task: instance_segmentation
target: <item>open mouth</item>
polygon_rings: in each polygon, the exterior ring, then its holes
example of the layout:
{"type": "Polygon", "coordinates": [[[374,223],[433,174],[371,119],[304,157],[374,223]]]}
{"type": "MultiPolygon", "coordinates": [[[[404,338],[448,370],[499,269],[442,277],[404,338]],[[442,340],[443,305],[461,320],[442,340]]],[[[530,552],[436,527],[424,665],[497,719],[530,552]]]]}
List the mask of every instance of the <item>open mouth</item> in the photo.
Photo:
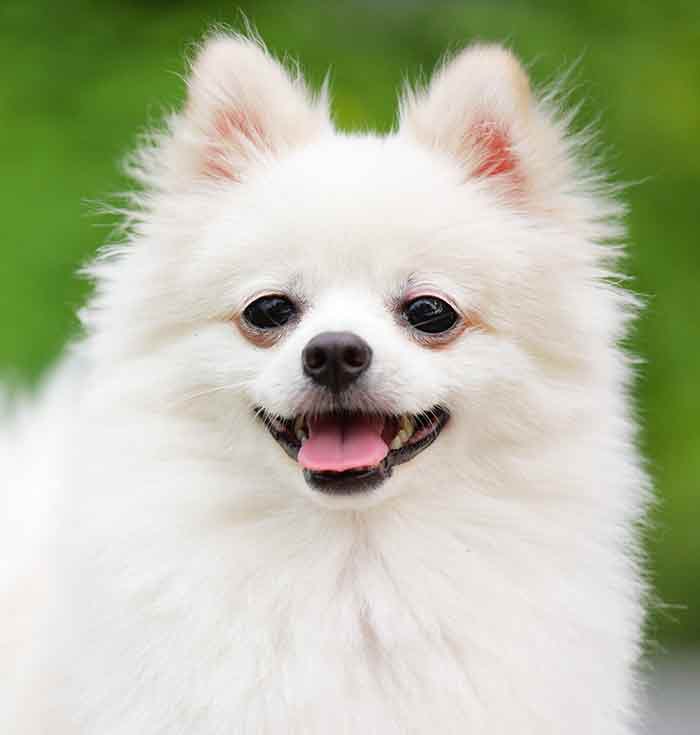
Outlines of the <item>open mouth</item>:
{"type": "Polygon", "coordinates": [[[437,406],[419,414],[404,414],[400,416],[387,416],[348,412],[329,413],[316,416],[300,415],[287,419],[273,417],[257,411],[272,435],[289,456],[301,465],[307,483],[314,489],[327,494],[344,495],[370,491],[384,482],[391,474],[393,467],[411,460],[434,442],[448,421],[449,413],[445,408],[437,406]]]}

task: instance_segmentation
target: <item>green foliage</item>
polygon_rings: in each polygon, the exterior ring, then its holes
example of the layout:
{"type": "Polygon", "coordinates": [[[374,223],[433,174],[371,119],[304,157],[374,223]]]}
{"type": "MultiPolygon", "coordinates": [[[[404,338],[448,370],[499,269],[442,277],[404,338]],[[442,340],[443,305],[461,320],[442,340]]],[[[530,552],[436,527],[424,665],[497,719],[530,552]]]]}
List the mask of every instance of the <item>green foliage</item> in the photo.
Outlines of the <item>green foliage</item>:
{"type": "MultiPolygon", "coordinates": [[[[700,507],[700,310],[697,289],[700,279],[696,199],[700,184],[700,156],[697,140],[700,110],[700,4],[686,0],[671,4],[578,0],[566,3],[405,1],[304,2],[263,0],[240,4],[274,51],[299,58],[312,81],[318,85],[331,64],[336,117],[342,127],[390,129],[395,115],[395,88],[406,78],[428,73],[443,52],[475,39],[506,41],[526,60],[536,83],[547,82],[577,62],[571,93],[571,103],[582,102],[581,125],[600,116],[603,140],[616,181],[636,183],[627,191],[631,248],[627,265],[633,287],[648,298],[648,308],[633,342],[646,361],[638,385],[639,411],[645,425],[642,439],[661,496],[649,542],[660,600],[682,607],[658,614],[651,633],[662,640],[700,640],[700,534],[696,528],[700,507]]],[[[73,314],[89,287],[72,275],[107,238],[113,221],[96,215],[96,202],[128,186],[114,163],[135,144],[137,134],[183,98],[184,51],[214,22],[242,27],[242,16],[230,3],[207,1],[66,0],[4,0],[0,7],[0,134],[2,142],[2,239],[0,372],[32,380],[56,356],[66,337],[77,329],[73,314]]]]}

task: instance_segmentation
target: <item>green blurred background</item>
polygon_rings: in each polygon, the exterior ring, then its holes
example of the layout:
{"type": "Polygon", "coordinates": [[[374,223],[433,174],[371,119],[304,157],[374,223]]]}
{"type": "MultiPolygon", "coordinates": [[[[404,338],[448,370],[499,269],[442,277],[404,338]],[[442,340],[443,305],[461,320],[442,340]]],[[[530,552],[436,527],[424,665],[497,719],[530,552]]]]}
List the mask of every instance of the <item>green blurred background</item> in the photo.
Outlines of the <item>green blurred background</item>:
{"type": "Polygon", "coordinates": [[[0,284],[0,374],[16,381],[33,382],[58,354],[67,337],[78,330],[73,314],[90,287],[72,275],[108,237],[113,220],[95,215],[95,203],[128,186],[115,163],[132,148],[140,132],[183,98],[184,53],[213,22],[242,27],[242,9],[275,52],[296,57],[316,85],[331,66],[336,119],[342,128],[391,128],[395,113],[395,90],[402,80],[430,70],[442,53],[476,39],[506,41],[524,58],[536,83],[551,80],[578,60],[571,86],[571,102],[583,102],[579,125],[600,117],[601,137],[615,180],[636,184],[627,191],[631,248],[627,266],[633,288],[648,298],[648,307],[632,341],[646,361],[638,384],[639,412],[644,423],[643,442],[660,497],[648,543],[660,605],[652,623],[651,636],[665,645],[700,643],[700,347],[700,258],[698,236],[700,177],[700,2],[645,2],[590,0],[533,3],[512,1],[470,2],[375,0],[318,3],[300,0],[243,2],[164,0],[0,0],[0,118],[2,230],[0,284]]]}

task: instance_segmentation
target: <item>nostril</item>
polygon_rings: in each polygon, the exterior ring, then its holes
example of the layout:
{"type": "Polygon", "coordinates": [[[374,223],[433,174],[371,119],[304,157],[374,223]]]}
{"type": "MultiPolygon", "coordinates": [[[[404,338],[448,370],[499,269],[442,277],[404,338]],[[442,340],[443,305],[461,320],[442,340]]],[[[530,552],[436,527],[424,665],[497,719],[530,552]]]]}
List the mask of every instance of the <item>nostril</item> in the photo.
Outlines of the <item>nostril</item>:
{"type": "Polygon", "coordinates": [[[304,363],[309,370],[319,370],[325,365],[327,357],[326,356],[326,351],[320,347],[309,347],[304,352],[304,363]]]}
{"type": "Polygon", "coordinates": [[[367,362],[367,351],[360,346],[350,345],[345,348],[342,354],[342,361],[349,367],[353,369],[359,369],[364,368],[367,362]]]}

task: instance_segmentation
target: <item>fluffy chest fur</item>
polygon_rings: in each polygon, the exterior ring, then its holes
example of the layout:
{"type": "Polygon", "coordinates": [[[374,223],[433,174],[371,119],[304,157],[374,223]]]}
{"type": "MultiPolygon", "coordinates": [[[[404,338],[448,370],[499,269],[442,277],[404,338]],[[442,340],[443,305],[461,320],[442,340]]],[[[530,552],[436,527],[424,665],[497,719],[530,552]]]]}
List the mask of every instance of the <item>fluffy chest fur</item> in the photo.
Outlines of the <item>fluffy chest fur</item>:
{"type": "MultiPolygon", "coordinates": [[[[25,715],[38,727],[52,721],[55,732],[322,733],[332,727],[348,733],[465,732],[501,733],[625,732],[621,707],[631,697],[629,672],[619,664],[635,650],[639,610],[626,550],[632,539],[609,518],[611,509],[573,499],[580,490],[564,472],[546,471],[546,488],[526,488],[517,469],[503,466],[498,481],[538,494],[537,502],[485,493],[476,466],[461,478],[435,477],[435,483],[370,512],[348,514],[310,508],[306,503],[282,505],[264,496],[257,502],[236,500],[236,463],[205,457],[212,449],[200,427],[142,420],[122,432],[90,430],[93,460],[74,471],[70,504],[61,509],[57,545],[52,550],[50,605],[37,629],[45,631],[25,715]],[[569,499],[552,502],[553,483],[568,483],[569,499]],[[119,468],[110,460],[118,447],[119,468]]],[[[604,477],[586,479],[608,489],[604,477]]]]}

